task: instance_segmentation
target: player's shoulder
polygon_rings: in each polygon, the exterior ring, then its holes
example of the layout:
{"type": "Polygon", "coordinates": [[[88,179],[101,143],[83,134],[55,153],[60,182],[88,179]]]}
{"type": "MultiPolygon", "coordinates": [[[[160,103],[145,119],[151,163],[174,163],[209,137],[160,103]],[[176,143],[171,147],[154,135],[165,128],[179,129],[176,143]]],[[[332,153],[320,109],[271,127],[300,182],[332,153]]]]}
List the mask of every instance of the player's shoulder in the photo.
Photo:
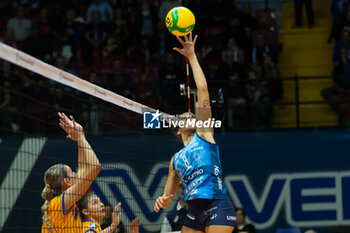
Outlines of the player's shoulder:
{"type": "Polygon", "coordinates": [[[50,204],[50,205],[49,209],[51,207],[55,207],[63,205],[62,204],[62,200],[63,194],[59,194],[61,195],[56,196],[49,200],[50,204]]]}

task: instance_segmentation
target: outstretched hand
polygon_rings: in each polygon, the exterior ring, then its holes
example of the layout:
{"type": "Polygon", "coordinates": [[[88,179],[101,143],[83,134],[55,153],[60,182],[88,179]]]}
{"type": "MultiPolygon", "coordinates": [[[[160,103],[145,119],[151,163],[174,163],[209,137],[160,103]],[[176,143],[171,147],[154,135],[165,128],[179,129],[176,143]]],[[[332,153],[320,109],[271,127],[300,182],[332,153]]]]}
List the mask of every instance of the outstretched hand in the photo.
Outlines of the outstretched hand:
{"type": "Polygon", "coordinates": [[[189,36],[185,35],[184,37],[185,41],[184,41],[178,36],[176,36],[177,40],[182,44],[183,48],[181,49],[175,47],[172,49],[178,52],[188,58],[195,55],[195,50],[194,48],[198,35],[195,36],[193,40],[192,39],[192,32],[190,32],[189,36]]]}
{"type": "Polygon", "coordinates": [[[70,139],[78,142],[78,141],[86,139],[85,138],[84,132],[82,126],[74,120],[73,116],[70,116],[70,120],[64,113],[58,112],[59,118],[60,116],[59,123],[60,127],[68,134],[67,137],[67,138],[71,138],[70,139]]]}
{"type": "Polygon", "coordinates": [[[157,214],[159,212],[161,208],[168,208],[171,202],[174,197],[174,194],[172,194],[168,196],[161,196],[157,198],[155,203],[154,210],[157,214]]]}
{"type": "Polygon", "coordinates": [[[112,224],[110,224],[116,227],[119,225],[121,216],[121,215],[122,214],[117,212],[119,211],[121,207],[121,203],[120,202],[114,207],[112,215],[112,224]]]}
{"type": "Polygon", "coordinates": [[[141,224],[138,219],[139,218],[136,218],[131,222],[130,227],[130,233],[139,233],[140,224],[141,224]]]}

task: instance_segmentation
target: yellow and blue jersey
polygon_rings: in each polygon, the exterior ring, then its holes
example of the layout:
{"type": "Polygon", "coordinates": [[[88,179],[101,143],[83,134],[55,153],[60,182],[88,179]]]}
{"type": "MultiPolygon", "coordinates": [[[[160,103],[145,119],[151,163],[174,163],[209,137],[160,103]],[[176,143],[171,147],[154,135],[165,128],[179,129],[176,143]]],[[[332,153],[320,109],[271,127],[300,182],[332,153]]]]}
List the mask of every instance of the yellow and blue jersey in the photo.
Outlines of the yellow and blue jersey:
{"type": "Polygon", "coordinates": [[[82,233],[97,233],[101,232],[101,228],[100,225],[91,220],[84,220],[82,223],[83,227],[83,231],[80,232],[82,233]]]}
{"type": "MultiPolygon", "coordinates": [[[[72,207],[65,211],[64,198],[65,192],[60,195],[53,198],[48,202],[50,202],[48,210],[48,214],[50,219],[49,223],[53,228],[55,233],[81,233],[82,228],[82,224],[79,212],[75,203],[72,207]]],[[[51,232],[46,223],[42,223],[42,233],[51,233],[51,232]]]]}

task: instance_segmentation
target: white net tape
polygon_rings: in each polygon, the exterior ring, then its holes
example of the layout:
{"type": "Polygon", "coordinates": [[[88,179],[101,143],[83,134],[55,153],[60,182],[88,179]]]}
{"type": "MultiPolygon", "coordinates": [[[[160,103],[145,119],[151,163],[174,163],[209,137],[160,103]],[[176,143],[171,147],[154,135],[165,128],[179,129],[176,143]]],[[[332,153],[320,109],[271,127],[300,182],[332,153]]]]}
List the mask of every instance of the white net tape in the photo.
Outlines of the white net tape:
{"type": "MultiPolygon", "coordinates": [[[[154,109],[149,107],[124,97],[103,88],[93,84],[78,77],[55,67],[39,60],[29,55],[7,45],[0,43],[0,58],[1,58],[19,66],[29,70],[45,77],[76,89],[106,101],[124,108],[135,112],[141,114],[145,111],[157,111],[154,109]]],[[[168,119],[174,116],[165,113],[161,113],[163,119],[168,119]]]]}

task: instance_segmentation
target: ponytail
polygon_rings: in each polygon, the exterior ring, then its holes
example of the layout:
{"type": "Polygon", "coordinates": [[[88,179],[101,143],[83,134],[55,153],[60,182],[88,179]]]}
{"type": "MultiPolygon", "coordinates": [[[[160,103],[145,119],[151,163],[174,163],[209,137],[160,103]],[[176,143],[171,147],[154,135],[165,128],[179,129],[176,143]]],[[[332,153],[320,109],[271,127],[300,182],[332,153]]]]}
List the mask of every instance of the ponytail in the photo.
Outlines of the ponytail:
{"type": "Polygon", "coordinates": [[[67,177],[67,172],[64,164],[56,164],[48,169],[45,173],[44,177],[45,185],[44,189],[42,191],[41,196],[45,201],[41,208],[42,212],[42,220],[47,226],[51,233],[54,233],[54,229],[50,223],[50,218],[48,212],[48,211],[50,204],[50,200],[55,197],[60,195],[62,192],[62,184],[63,180],[67,177]]]}
{"type": "Polygon", "coordinates": [[[53,233],[53,228],[51,224],[50,223],[50,218],[48,214],[48,210],[50,202],[47,199],[42,206],[41,208],[42,212],[42,219],[43,223],[45,223],[47,227],[48,230],[52,233],[53,233]]]}

